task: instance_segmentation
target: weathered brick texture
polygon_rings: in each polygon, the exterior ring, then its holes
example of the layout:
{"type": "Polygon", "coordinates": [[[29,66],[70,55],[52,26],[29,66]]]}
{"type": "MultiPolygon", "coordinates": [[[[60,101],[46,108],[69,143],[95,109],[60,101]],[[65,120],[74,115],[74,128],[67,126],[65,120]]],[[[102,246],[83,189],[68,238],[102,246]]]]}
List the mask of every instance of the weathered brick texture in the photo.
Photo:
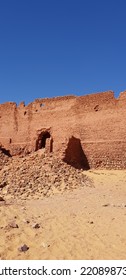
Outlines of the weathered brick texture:
{"type": "Polygon", "coordinates": [[[122,169],[126,168],[126,92],[121,93],[118,99],[115,99],[113,91],[106,92],[77,97],[75,96],[58,97],[54,98],[38,99],[26,106],[21,102],[19,106],[12,102],[8,102],[0,105],[0,142],[3,148],[10,151],[11,155],[27,154],[40,148],[45,148],[46,151],[56,153],[60,157],[64,158],[66,162],[73,164],[77,162],[80,166],[85,162],[85,168],[111,168],[122,169]]]}

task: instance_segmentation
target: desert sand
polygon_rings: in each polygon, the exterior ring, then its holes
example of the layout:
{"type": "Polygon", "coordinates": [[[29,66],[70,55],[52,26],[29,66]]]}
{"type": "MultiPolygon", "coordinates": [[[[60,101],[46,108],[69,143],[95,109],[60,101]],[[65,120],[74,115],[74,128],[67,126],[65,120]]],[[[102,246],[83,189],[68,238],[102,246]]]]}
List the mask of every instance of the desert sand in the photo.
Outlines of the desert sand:
{"type": "Polygon", "coordinates": [[[80,187],[68,190],[62,193],[54,191],[54,194],[50,197],[43,197],[40,199],[36,196],[23,200],[19,197],[14,199],[10,197],[4,201],[0,203],[0,260],[18,260],[22,259],[26,260],[30,259],[35,260],[66,260],[89,259],[93,260],[106,259],[126,259],[126,209],[126,171],[120,170],[90,170],[82,172],[93,181],[92,186],[80,187]],[[29,247],[28,251],[23,252],[18,249],[25,244],[29,247]]]}

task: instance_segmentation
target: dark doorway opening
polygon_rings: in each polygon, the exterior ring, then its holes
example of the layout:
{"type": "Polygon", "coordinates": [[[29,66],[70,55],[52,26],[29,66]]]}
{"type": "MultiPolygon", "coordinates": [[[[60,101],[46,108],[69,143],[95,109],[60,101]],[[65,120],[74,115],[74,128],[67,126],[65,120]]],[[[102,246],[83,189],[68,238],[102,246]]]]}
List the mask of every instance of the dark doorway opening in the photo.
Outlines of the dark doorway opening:
{"type": "Polygon", "coordinates": [[[39,148],[45,148],[46,144],[46,139],[49,138],[50,138],[50,133],[49,132],[45,132],[42,136],[41,141],[41,147],[39,148]]]}
{"type": "Polygon", "coordinates": [[[89,163],[87,158],[82,148],[81,144],[80,139],[76,138],[72,136],[69,140],[67,147],[65,151],[65,155],[63,159],[64,161],[65,162],[74,167],[78,169],[82,169],[86,170],[90,169],[89,163]]]}
{"type": "Polygon", "coordinates": [[[49,152],[52,152],[53,146],[53,141],[49,132],[47,130],[46,132],[42,132],[39,136],[36,142],[36,150],[41,149],[43,149],[47,147],[47,139],[49,139],[49,144],[48,142],[49,148],[49,152]]]}

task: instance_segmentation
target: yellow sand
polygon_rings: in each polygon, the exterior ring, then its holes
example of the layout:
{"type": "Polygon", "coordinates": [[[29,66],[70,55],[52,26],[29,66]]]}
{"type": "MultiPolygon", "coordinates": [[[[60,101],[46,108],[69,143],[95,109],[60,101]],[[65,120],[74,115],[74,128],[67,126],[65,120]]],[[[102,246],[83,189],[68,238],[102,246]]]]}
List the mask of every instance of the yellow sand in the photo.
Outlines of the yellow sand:
{"type": "Polygon", "coordinates": [[[54,196],[40,200],[34,199],[26,201],[12,201],[12,205],[7,205],[1,202],[0,205],[0,259],[45,259],[58,259],[116,259],[126,259],[126,188],[126,171],[103,171],[89,171],[85,172],[94,182],[94,187],[92,188],[87,187],[79,189],[62,194],[54,194],[54,196]],[[30,249],[26,252],[21,252],[17,249],[25,243],[30,249]],[[18,224],[19,228],[10,228],[7,226],[11,221],[14,221],[18,224]],[[32,227],[37,222],[41,227],[36,229],[32,227]]]}

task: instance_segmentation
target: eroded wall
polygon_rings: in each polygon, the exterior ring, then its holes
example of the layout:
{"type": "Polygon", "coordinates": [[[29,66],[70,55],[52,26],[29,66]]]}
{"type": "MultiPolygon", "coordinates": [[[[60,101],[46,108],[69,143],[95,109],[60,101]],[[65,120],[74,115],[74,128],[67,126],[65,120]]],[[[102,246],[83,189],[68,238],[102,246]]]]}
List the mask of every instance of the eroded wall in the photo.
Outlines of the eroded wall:
{"type": "MultiPolygon", "coordinates": [[[[68,147],[69,140],[72,136],[80,140],[81,145],[84,154],[87,159],[90,168],[126,168],[126,120],[125,116],[126,104],[126,92],[121,93],[119,98],[115,100],[113,91],[100,93],[77,97],[75,96],[58,97],[54,98],[38,99],[26,106],[25,106],[23,102],[18,106],[14,103],[10,102],[0,105],[0,142],[5,149],[9,150],[12,155],[23,154],[36,150],[36,142],[40,134],[44,131],[49,131],[50,134],[53,140],[53,152],[58,154],[59,156],[63,157],[68,147]]],[[[74,154],[74,147],[72,151],[74,154]]]]}

